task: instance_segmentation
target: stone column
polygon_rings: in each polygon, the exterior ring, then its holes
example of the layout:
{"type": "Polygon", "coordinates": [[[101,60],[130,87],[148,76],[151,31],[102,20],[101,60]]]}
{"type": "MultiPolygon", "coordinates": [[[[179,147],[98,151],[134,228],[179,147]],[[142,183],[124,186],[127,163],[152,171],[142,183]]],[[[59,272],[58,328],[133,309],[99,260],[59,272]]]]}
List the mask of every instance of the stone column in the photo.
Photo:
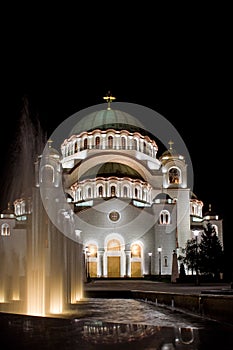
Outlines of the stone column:
{"type": "Polygon", "coordinates": [[[103,260],[104,250],[99,250],[98,253],[98,271],[97,273],[98,277],[103,277],[104,273],[103,272],[103,260]]]}
{"type": "Polygon", "coordinates": [[[125,252],[126,256],[126,261],[125,259],[126,263],[126,271],[125,269],[126,273],[126,277],[131,277],[131,263],[130,265],[131,252],[130,250],[126,250],[125,252]]]}

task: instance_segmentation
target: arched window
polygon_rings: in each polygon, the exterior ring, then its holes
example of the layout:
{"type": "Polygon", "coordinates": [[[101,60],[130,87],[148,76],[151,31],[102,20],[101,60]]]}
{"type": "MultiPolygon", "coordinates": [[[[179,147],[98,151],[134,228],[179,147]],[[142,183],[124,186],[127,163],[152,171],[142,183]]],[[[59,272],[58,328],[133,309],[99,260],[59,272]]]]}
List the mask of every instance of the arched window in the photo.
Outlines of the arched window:
{"type": "Polygon", "coordinates": [[[114,196],[116,196],[116,188],[113,184],[113,186],[111,186],[111,194],[112,198],[114,196]]]}
{"type": "Polygon", "coordinates": [[[166,256],[164,256],[164,267],[168,267],[168,257],[166,256]]]}
{"type": "Polygon", "coordinates": [[[121,249],[120,245],[120,241],[116,239],[111,239],[113,240],[108,241],[107,246],[107,250],[110,251],[120,251],[121,249]]]}
{"type": "Polygon", "coordinates": [[[75,142],[75,146],[74,144],[75,148],[75,153],[79,152],[78,151],[78,142],[75,142]]]}
{"type": "Polygon", "coordinates": [[[110,136],[108,138],[108,148],[113,148],[113,138],[114,137],[110,136]]]}
{"type": "Polygon", "coordinates": [[[181,174],[179,169],[175,167],[171,168],[170,167],[169,174],[169,183],[172,184],[180,184],[181,182],[181,174]]]}
{"type": "Polygon", "coordinates": [[[145,187],[143,190],[143,200],[146,201],[147,199],[147,190],[145,187]]]}
{"type": "Polygon", "coordinates": [[[131,247],[131,257],[134,258],[141,258],[141,248],[139,244],[133,244],[131,247]]]}
{"type": "Polygon", "coordinates": [[[41,182],[49,183],[53,183],[54,181],[54,168],[50,165],[45,165],[43,169],[42,170],[42,177],[41,182]]]}
{"type": "Polygon", "coordinates": [[[87,138],[85,138],[84,141],[84,149],[87,149],[87,138]]]}
{"type": "Polygon", "coordinates": [[[138,144],[136,139],[134,139],[134,145],[133,149],[136,150],[138,149],[138,144]]]}
{"type": "Polygon", "coordinates": [[[127,186],[124,186],[123,189],[123,197],[128,197],[128,190],[127,186]]]}
{"type": "Polygon", "coordinates": [[[95,244],[88,244],[88,246],[87,246],[89,254],[90,254],[89,257],[93,258],[97,258],[97,245],[95,244]]]}
{"type": "Polygon", "coordinates": [[[101,185],[100,187],[99,185],[98,192],[99,197],[102,197],[103,195],[103,186],[101,185]]]}
{"type": "Polygon", "coordinates": [[[95,144],[96,148],[99,148],[100,144],[100,138],[98,135],[95,140],[95,144]]]}
{"type": "Polygon", "coordinates": [[[4,236],[10,236],[10,228],[9,224],[5,223],[3,225],[2,223],[1,230],[1,235],[4,236]]]}
{"type": "Polygon", "coordinates": [[[170,213],[166,210],[162,210],[160,214],[159,223],[163,225],[171,224],[170,223],[170,213]]]}
{"type": "Polygon", "coordinates": [[[135,198],[138,198],[138,189],[136,187],[134,191],[135,195],[135,198]]]}
{"type": "Polygon", "coordinates": [[[146,153],[147,153],[147,145],[145,141],[143,143],[143,152],[146,153]]]}
{"type": "Polygon", "coordinates": [[[126,149],[126,138],[124,137],[121,138],[121,143],[122,149],[126,149]]]}
{"type": "Polygon", "coordinates": [[[89,186],[87,194],[88,198],[91,198],[91,188],[89,186]]]}

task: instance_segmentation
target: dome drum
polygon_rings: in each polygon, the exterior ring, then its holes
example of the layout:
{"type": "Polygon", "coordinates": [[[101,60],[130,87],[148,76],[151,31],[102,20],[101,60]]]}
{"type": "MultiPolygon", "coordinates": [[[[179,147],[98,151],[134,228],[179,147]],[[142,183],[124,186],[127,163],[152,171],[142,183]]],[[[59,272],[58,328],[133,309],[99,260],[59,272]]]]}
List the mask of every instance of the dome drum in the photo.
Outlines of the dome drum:
{"type": "Polygon", "coordinates": [[[95,179],[88,179],[78,183],[72,185],[69,191],[70,196],[73,198],[73,202],[89,201],[93,199],[108,198],[116,197],[126,199],[132,199],[140,201],[147,203],[151,203],[151,187],[149,184],[138,179],[131,179],[127,177],[120,178],[112,176],[107,178],[99,177],[95,179]]]}
{"type": "Polygon", "coordinates": [[[110,129],[103,131],[99,129],[90,132],[84,132],[79,135],[73,135],[68,139],[65,140],[61,146],[61,150],[63,158],[63,167],[66,167],[66,164],[70,162],[74,159],[82,159],[86,157],[88,152],[95,150],[99,150],[101,151],[106,150],[135,151],[140,152],[154,159],[156,159],[158,148],[156,143],[147,136],[142,136],[139,132],[131,133],[126,130],[116,131],[118,130],[110,129]],[[83,151],[86,151],[84,156],[83,151]]]}

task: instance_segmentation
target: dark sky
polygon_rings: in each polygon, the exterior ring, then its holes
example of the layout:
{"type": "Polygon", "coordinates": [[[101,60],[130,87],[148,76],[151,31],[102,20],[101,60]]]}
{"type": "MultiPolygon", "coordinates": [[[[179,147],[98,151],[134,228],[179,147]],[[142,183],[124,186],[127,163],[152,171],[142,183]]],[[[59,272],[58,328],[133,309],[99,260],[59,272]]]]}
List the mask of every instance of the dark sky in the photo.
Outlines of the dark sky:
{"type": "MultiPolygon", "coordinates": [[[[231,155],[231,146],[230,127],[232,102],[232,63],[230,25],[227,9],[215,9],[189,9],[178,17],[163,12],[163,20],[158,22],[160,16],[157,11],[152,17],[150,10],[136,13],[131,21],[122,11],[120,17],[106,17],[105,21],[95,20],[91,28],[79,24],[81,13],[76,11],[76,18],[69,20],[68,29],[60,19],[46,31],[42,18],[34,22],[33,18],[25,23],[21,18],[11,34],[5,31],[3,36],[0,84],[1,84],[1,138],[0,143],[2,154],[1,177],[1,187],[3,186],[9,165],[9,148],[15,141],[22,108],[22,100],[26,96],[29,102],[31,114],[38,117],[44,129],[50,134],[64,120],[77,111],[103,102],[102,98],[109,89],[116,97],[118,102],[127,102],[139,104],[154,110],[171,122],[183,139],[190,154],[194,171],[194,193],[205,203],[205,211],[212,203],[212,209],[223,217],[228,245],[231,241],[229,200],[231,190],[229,162],[231,155]]],[[[49,15],[45,23],[49,23],[49,15]]]]}

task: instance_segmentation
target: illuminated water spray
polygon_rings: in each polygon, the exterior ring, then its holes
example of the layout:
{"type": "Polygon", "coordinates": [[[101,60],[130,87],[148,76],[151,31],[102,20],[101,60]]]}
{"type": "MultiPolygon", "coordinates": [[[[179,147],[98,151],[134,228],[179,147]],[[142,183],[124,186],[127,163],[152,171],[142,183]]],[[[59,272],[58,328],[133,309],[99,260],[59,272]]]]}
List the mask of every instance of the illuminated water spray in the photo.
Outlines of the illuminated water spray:
{"type": "MultiPolygon", "coordinates": [[[[57,220],[60,221],[58,206],[62,205],[56,195],[56,188],[61,185],[59,152],[55,151],[49,142],[45,148],[45,136],[38,125],[32,122],[29,113],[28,104],[25,100],[14,155],[8,175],[9,181],[6,187],[7,197],[14,205],[14,211],[12,205],[2,215],[6,226],[0,237],[1,268],[0,273],[0,311],[41,316],[64,313],[71,304],[83,298],[83,251],[81,242],[76,239],[70,239],[53,224],[47,214],[47,204],[42,202],[40,190],[46,198],[53,197],[52,207],[58,210],[57,220]]],[[[64,224],[63,229],[70,233],[76,231],[70,217],[64,224]]]]}

